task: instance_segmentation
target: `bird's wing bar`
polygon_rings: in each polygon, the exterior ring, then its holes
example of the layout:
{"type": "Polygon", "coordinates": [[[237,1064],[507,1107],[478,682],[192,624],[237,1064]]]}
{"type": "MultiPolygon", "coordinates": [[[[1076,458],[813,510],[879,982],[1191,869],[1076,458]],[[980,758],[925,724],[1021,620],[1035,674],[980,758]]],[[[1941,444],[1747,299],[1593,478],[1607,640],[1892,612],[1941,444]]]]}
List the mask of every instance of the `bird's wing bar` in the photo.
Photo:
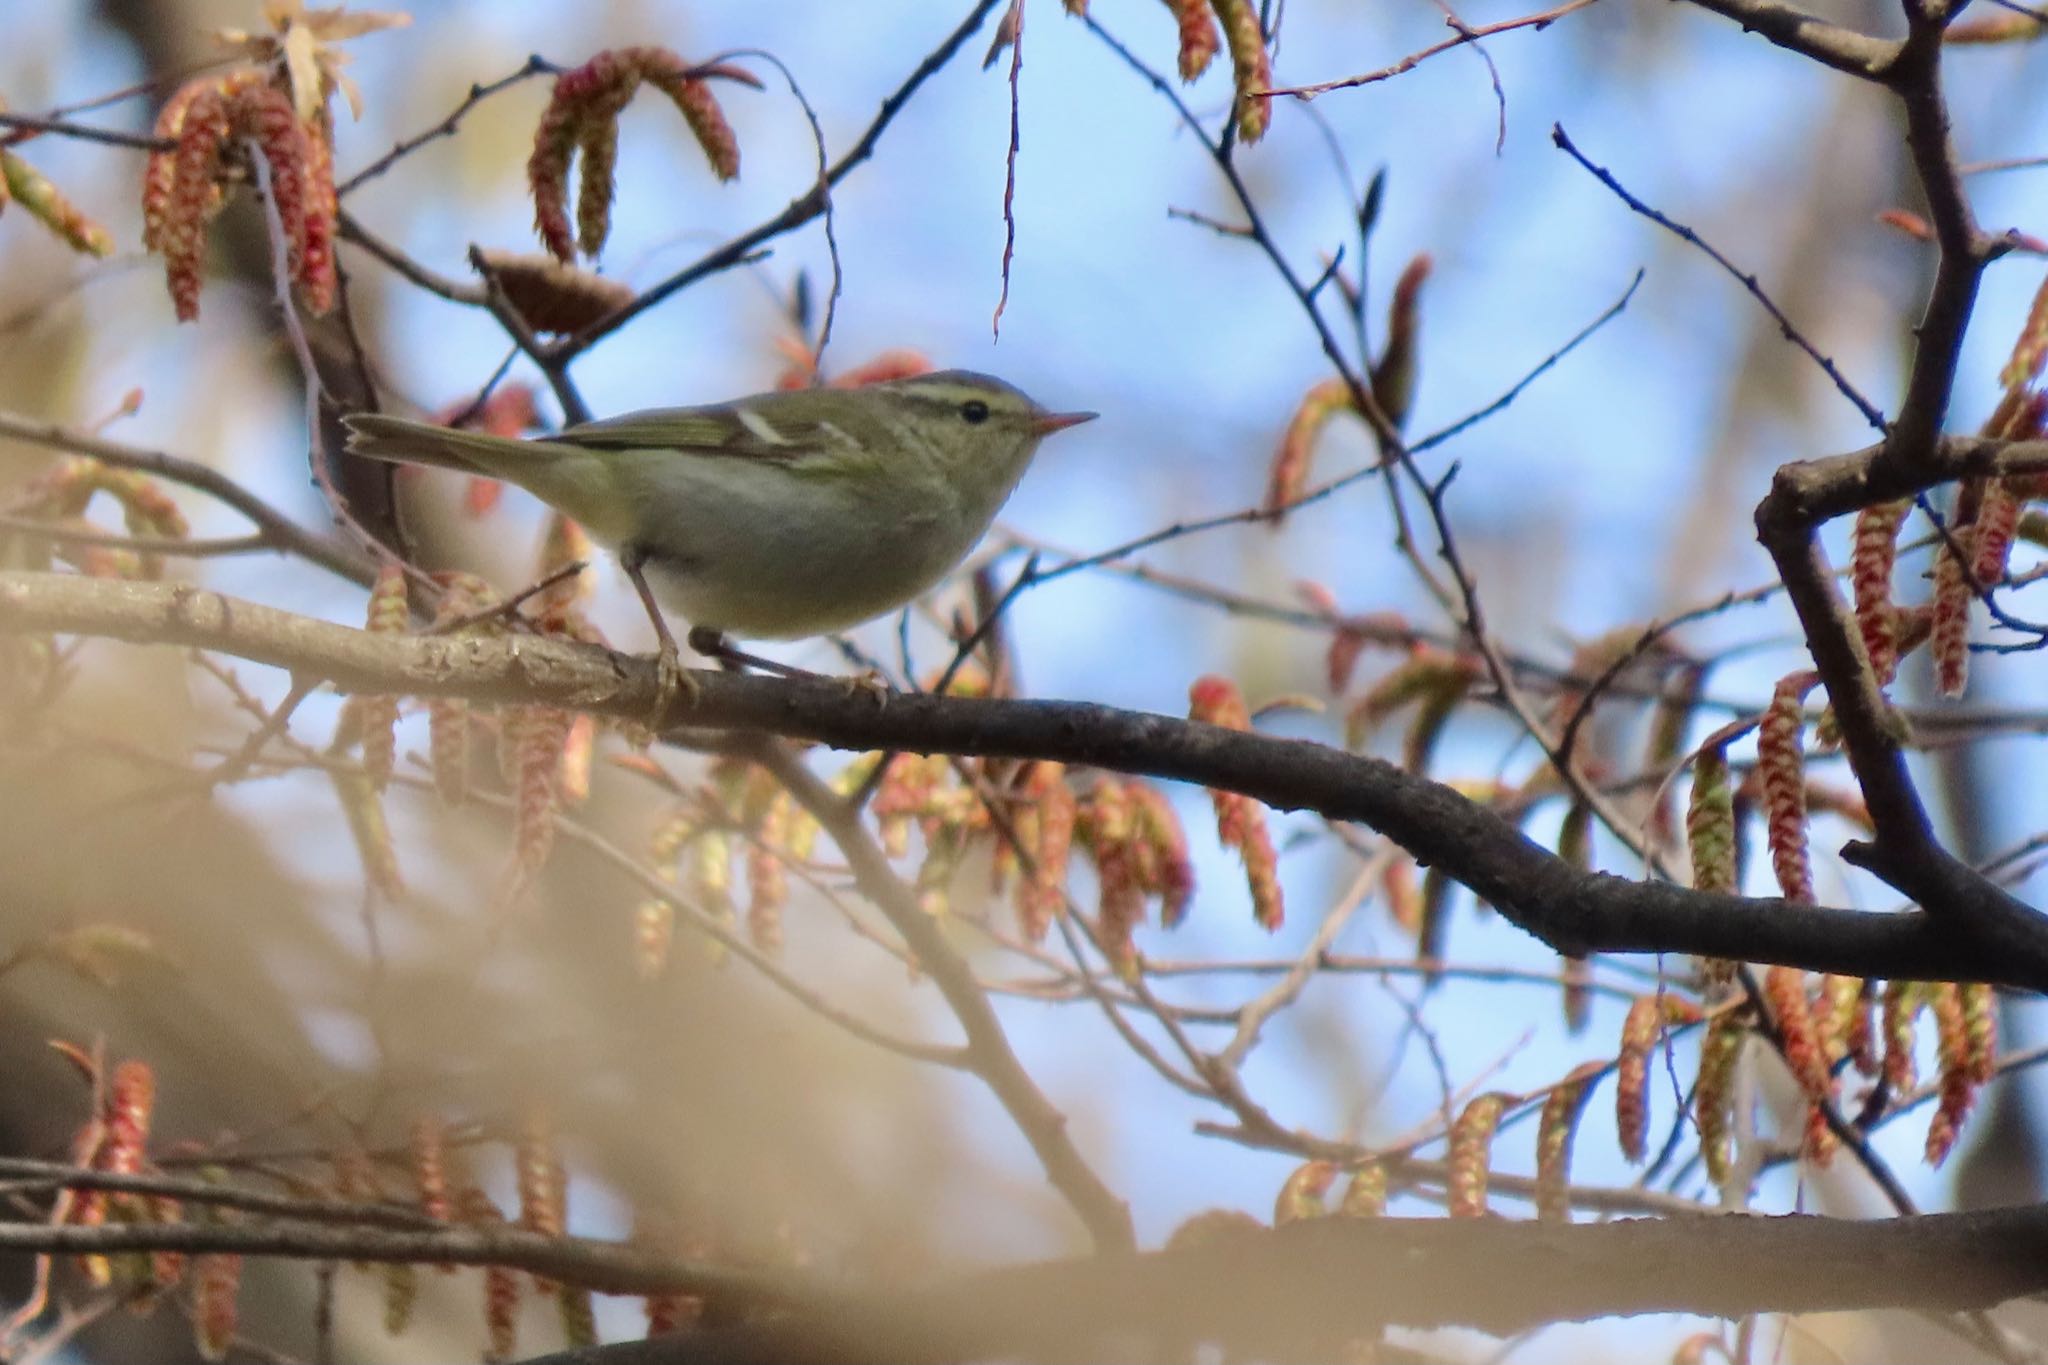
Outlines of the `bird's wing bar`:
{"type": "Polygon", "coordinates": [[[727,409],[677,408],[642,411],[571,426],[549,440],[595,450],[656,449],[685,449],[696,453],[794,461],[829,446],[832,434],[820,423],[778,415],[772,422],[743,404],[727,409]]]}

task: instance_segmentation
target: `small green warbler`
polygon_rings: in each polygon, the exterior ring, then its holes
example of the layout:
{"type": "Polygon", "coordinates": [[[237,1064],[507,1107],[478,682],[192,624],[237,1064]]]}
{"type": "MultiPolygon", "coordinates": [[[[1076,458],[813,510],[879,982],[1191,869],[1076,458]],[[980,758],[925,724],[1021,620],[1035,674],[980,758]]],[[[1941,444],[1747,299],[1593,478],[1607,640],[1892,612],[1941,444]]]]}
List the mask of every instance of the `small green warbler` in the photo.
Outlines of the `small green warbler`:
{"type": "Polygon", "coordinates": [[[659,608],[666,605],[692,624],[692,645],[731,633],[752,638],[793,639],[833,632],[879,616],[917,597],[960,563],[990,525],[1045,436],[1095,417],[1095,413],[1052,413],[1000,379],[956,369],[848,390],[819,388],[774,392],[707,406],[651,410],[575,425],[551,437],[524,441],[364,412],[344,417],[351,453],[391,462],[444,467],[514,483],[576,521],[616,555],[641,598],[660,638],[664,673],[677,669],[675,643],[659,608]]]}

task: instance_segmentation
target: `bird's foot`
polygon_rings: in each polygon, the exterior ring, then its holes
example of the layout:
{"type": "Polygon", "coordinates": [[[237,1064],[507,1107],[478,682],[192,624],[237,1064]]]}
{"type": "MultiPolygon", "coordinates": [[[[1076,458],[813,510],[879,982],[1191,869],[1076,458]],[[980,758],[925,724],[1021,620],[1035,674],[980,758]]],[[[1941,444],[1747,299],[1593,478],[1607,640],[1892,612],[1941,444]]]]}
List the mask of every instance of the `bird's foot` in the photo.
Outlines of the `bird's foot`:
{"type": "Polygon", "coordinates": [[[701,699],[701,685],[689,670],[683,666],[674,640],[664,635],[656,656],[657,686],[653,725],[657,733],[663,728],[677,702],[681,701],[694,708],[701,699]]]}
{"type": "Polygon", "coordinates": [[[877,668],[869,668],[859,674],[845,676],[840,680],[848,696],[864,695],[872,699],[878,708],[884,706],[894,688],[877,668]]]}

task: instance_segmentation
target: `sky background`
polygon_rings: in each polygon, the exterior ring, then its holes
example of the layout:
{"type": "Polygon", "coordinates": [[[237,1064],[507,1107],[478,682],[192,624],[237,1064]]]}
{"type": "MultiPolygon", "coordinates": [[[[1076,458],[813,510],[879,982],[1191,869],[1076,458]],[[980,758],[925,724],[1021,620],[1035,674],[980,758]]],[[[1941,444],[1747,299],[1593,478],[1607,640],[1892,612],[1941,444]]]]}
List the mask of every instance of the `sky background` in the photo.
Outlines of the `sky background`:
{"type": "MultiPolygon", "coordinates": [[[[1554,122],[1628,187],[1754,269],[1807,333],[1882,407],[1894,406],[1925,265],[1921,249],[1871,218],[1903,200],[1897,128],[1876,98],[1695,8],[1604,0],[1548,29],[1489,40],[1505,113],[1475,52],[1450,52],[1393,81],[1275,108],[1273,135],[1239,161],[1273,233],[1303,275],[1350,235],[1354,196],[1379,166],[1388,186],[1370,263],[1377,298],[1412,253],[1431,253],[1414,433],[1444,426],[1497,396],[1646,274],[1628,310],[1499,415],[1428,456],[1427,469],[1460,468],[1450,506],[1496,627],[1514,646],[1563,662],[1575,642],[1770,578],[1747,519],[1775,464],[1866,444],[1863,421],[1803,356],[1759,336],[1757,305],[1708,261],[1635,215],[1549,142],[1554,122]]],[[[961,60],[934,77],[835,197],[844,285],[827,370],[900,346],[1013,380],[1051,408],[1096,408],[1103,418],[1048,445],[1002,517],[1018,535],[1084,552],[1257,500],[1274,443],[1302,392],[1327,373],[1314,335],[1264,259],[1249,245],[1167,217],[1170,207],[1236,220],[1225,186],[1164,101],[1051,0],[1033,0],[1024,41],[1015,265],[999,340],[994,336],[1009,88],[961,60]]],[[[611,4],[414,3],[412,29],[349,44],[369,108],[337,136],[344,176],[535,52],[571,65],[603,45],[654,41],[691,57],[765,47],[796,73],[836,155],[966,4],[642,2],[611,4]]],[[[326,519],[303,472],[304,415],[251,321],[265,301],[213,288],[196,327],[172,328],[156,265],[125,256],[89,272],[0,220],[0,299],[9,313],[59,295],[87,321],[64,383],[27,409],[84,424],[140,386],[145,403],[114,435],[217,461],[311,525],[326,519]]],[[[1192,678],[1222,671],[1259,699],[1321,691],[1321,637],[1179,600],[1113,573],[1088,573],[1027,593],[1011,618],[1028,693],[1181,714],[1192,678]]],[[[1153,1244],[1202,1206],[1266,1209],[1291,1163],[1193,1134],[1193,1121],[1222,1115],[1159,1084],[1082,1009],[1004,1006],[1021,1052],[1056,1100],[1091,1110],[1087,1142],[1153,1244]]],[[[738,184],[720,187],[664,102],[643,96],[625,114],[608,274],[645,286],[801,194],[814,164],[808,124],[774,75],[762,93],[719,87],[745,160],[738,184]]],[[[817,224],[774,243],[771,257],[670,299],[580,361],[574,376],[595,413],[729,398],[773,381],[784,298],[798,270],[827,279],[825,239],[817,224]]],[[[1350,977],[1317,982],[1246,1072],[1283,1122],[1331,1135],[1386,1140],[1429,1118],[1439,1098],[1388,987],[1350,977]]],[[[350,199],[351,209],[432,268],[461,277],[469,243],[535,250],[522,168],[544,81],[496,98],[462,128],[350,199]]],[[[1296,515],[1280,536],[1255,527],[1190,536],[1141,557],[1144,564],[1279,601],[1300,578],[1326,583],[1346,609],[1438,618],[1394,552],[1382,492],[1367,481],[1296,515]]],[[[1539,1085],[1614,1047],[1622,1005],[1602,999],[1581,1037],[1563,1035],[1552,990],[1448,988],[1427,1006],[1450,1076],[1508,1090],[1539,1085]]],[[[1234,862],[1216,852],[1204,794],[1178,790],[1205,891],[1186,929],[1140,937],[1147,953],[1186,959],[1297,949],[1351,873],[1311,822],[1279,818],[1291,922],[1272,944],[1250,929],[1234,862]]],[[[490,319],[400,287],[368,259],[347,251],[395,397],[431,410],[475,390],[504,351],[490,319]]],[[[9,16],[0,91],[20,111],[75,101],[137,79],[135,56],[80,3],[43,0],[9,16]]],[[[1287,84],[1383,67],[1446,33],[1435,5],[1289,0],[1275,75],[1287,84]]],[[[2041,150],[2040,55],[2019,47],[1952,56],[1958,147],[1972,161],[2041,150]]],[[[345,919],[356,868],[321,785],[230,794],[223,800],[285,832],[281,852],[345,919]]],[[[1993,268],[1969,341],[1951,424],[1972,429],[1997,395],[1995,376],[2041,273],[2018,259],[1993,268]]],[[[1695,651],[1750,647],[1713,676],[1715,695],[1753,706],[1795,661],[1788,617],[1776,606],[1738,610],[1684,635],[1695,651]]],[[[312,571],[268,560],[210,563],[202,575],[221,589],[339,620],[359,619],[360,592],[312,571]]],[[[34,159],[134,246],[133,160],[100,147],[40,143],[34,159]]],[[[1982,842],[2002,848],[2040,826],[2032,739],[1991,745],[1993,769],[2016,777],[1982,842]]],[[[1475,720],[1439,751],[1443,775],[1522,772],[1532,756],[1499,721],[1475,720]]],[[[1466,904],[1451,929],[1453,958],[1544,967],[1548,949],[1466,904]]],[[[1161,71],[1173,64],[1172,25],[1157,0],[1095,0],[1096,16],[1161,71]]],[[[514,500],[475,532],[475,552],[509,584],[529,566],[537,513],[514,500]]],[[[1970,187],[1985,224],[2040,230],[2039,172],[1976,176],[1970,187]]],[[[1633,1178],[1613,1153],[1610,1087],[1588,1117],[1576,1173],[1592,1184],[1633,1178]]],[[[2038,700],[2038,659],[1980,660],[1973,704],[2038,700]]],[[[1880,1141],[1917,1197],[1944,1202],[1945,1182],[1917,1162],[1924,1122],[1906,1119],[1880,1141]]],[[[1852,1181],[1800,1194],[1788,1172],[1765,1182],[1758,1205],[1876,1209],[1852,1181]]],[[[308,1028],[342,1068],[364,1058],[361,1024],[346,1008],[308,1010],[308,1028]]],[[[1053,1251],[1004,1219],[952,1229],[968,1255],[1053,1251]]],[[[647,647],[639,609],[609,567],[598,617],[622,648],[647,647]]],[[[958,1103],[1022,1179],[1030,1159],[987,1100],[961,1081],[958,1103]]],[[[1826,832],[1816,840],[1824,900],[1877,907],[1887,899],[1834,861],[1826,832]]],[[[1339,941],[1349,952],[1406,951],[1404,938],[1370,906],[1339,941]]],[[[1370,452],[1341,420],[1318,448],[1319,474],[1354,469],[1370,452]]],[[[1576,1359],[1591,1329],[1556,1328],[1515,1358],[1576,1359]]],[[[1228,101],[1227,62],[1186,94],[1212,129],[1228,101]]],[[[792,932],[792,963],[828,973],[842,945],[792,932]]],[[[1269,729],[1333,738],[1342,710],[1276,717],[1269,729]]],[[[812,668],[844,667],[828,644],[769,651],[812,668]]],[[[206,24],[254,23],[241,4],[189,7],[206,24]]],[[[194,502],[195,535],[231,533],[234,518],[194,502]]],[[[892,622],[855,633],[868,650],[895,659],[892,622]]],[[[1528,1130],[1500,1146],[1502,1166],[1527,1169],[1528,1130]]],[[[1843,7],[1835,17],[1890,31],[1890,12],[1843,7]]],[[[1459,10],[1475,25],[1521,12],[1476,2],[1459,10]]],[[[139,128],[147,113],[132,102],[100,117],[139,128]]],[[[582,1206],[592,1231],[616,1231],[595,1199],[582,1206]]],[[[36,325],[11,328],[0,345],[36,345],[36,325]]],[[[1242,981],[1185,991],[1237,999],[1242,981]]],[[[921,666],[944,658],[922,635],[921,666]]]]}

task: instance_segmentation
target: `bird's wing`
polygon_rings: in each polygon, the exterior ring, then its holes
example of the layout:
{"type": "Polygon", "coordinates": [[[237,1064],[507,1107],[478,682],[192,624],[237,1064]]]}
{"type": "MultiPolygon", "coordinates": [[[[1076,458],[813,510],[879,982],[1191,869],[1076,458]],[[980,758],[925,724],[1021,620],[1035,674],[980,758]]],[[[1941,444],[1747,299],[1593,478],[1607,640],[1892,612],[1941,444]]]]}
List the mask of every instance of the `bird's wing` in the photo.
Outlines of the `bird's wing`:
{"type": "Polygon", "coordinates": [[[779,413],[771,420],[743,404],[726,409],[680,408],[647,410],[571,426],[549,440],[595,450],[655,449],[683,449],[710,455],[728,455],[791,462],[850,441],[845,433],[829,422],[779,413]]]}

